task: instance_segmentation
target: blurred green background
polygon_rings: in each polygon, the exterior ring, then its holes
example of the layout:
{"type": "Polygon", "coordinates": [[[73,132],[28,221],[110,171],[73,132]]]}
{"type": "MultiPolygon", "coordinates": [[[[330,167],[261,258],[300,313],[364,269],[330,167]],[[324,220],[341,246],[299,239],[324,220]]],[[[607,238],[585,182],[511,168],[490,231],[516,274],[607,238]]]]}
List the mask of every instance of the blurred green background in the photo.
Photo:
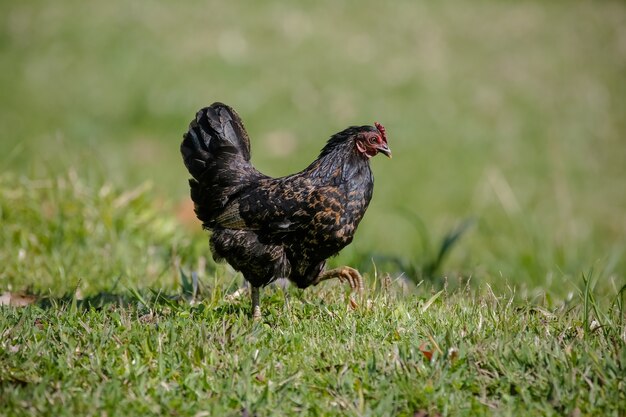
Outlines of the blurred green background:
{"type": "MultiPolygon", "coordinates": [[[[546,291],[563,297],[581,285],[580,275],[592,271],[600,290],[612,293],[624,283],[626,234],[626,7],[622,1],[428,2],[319,1],[298,4],[278,1],[202,2],[88,2],[73,0],[50,2],[26,0],[0,3],[0,160],[5,201],[2,221],[17,230],[31,227],[13,220],[29,199],[12,198],[10,192],[30,187],[18,178],[45,179],[68,173],[100,192],[106,183],[121,191],[135,189],[147,181],[153,184],[151,197],[164,215],[185,220],[184,202],[188,200],[187,177],[177,147],[196,110],[215,101],[227,102],[240,113],[252,139],[253,162],[262,172],[279,177],[301,169],[314,159],[328,136],[350,125],[380,122],[386,126],[394,159],[376,158],[372,162],[376,180],[374,199],[353,243],[335,262],[352,262],[372,273],[372,257],[378,269],[420,280],[420,271],[434,257],[444,235],[467,219],[475,221],[455,245],[435,280],[471,279],[471,283],[532,294],[546,291]]],[[[197,223],[184,230],[208,254],[208,244],[197,223]]],[[[36,275],[4,274],[13,284],[37,285],[36,275]]],[[[12,262],[19,250],[4,242],[4,262],[12,262]]],[[[88,282],[114,279],[81,272],[81,279],[88,282]]]]}

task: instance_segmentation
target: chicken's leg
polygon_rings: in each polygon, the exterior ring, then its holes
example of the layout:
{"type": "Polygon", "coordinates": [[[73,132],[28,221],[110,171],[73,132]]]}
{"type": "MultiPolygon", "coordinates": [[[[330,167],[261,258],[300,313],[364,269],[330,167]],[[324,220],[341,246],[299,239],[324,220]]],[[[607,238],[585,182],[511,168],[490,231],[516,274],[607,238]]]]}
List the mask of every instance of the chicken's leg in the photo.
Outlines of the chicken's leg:
{"type": "Polygon", "coordinates": [[[260,295],[260,288],[258,287],[251,286],[251,292],[252,312],[252,316],[254,320],[260,320],[261,318],[261,312],[259,303],[260,295]]]}
{"type": "Polygon", "coordinates": [[[337,278],[344,282],[347,281],[353,291],[363,292],[364,286],[363,279],[360,273],[356,269],[346,266],[342,267],[336,268],[324,271],[319,275],[314,283],[316,285],[322,281],[334,278],[337,278]]]}

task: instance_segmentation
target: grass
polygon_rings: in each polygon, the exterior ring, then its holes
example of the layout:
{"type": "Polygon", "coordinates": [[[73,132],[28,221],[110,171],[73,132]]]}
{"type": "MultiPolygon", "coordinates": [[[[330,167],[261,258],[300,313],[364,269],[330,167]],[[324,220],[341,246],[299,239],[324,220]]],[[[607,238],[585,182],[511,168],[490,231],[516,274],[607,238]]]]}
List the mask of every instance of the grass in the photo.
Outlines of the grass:
{"type": "Polygon", "coordinates": [[[24,307],[0,305],[0,415],[197,415],[352,415],[624,415],[626,228],[625,148],[626,72],[626,8],[621,2],[417,3],[403,0],[388,8],[372,2],[328,2],[288,6],[281,2],[187,3],[176,7],[152,2],[84,4],[71,0],[52,3],[29,0],[0,3],[0,278],[0,296],[23,294],[24,307]],[[239,110],[252,138],[253,163],[267,174],[282,175],[302,168],[313,159],[326,137],[350,124],[384,123],[395,158],[372,161],[376,182],[374,199],[353,243],[330,263],[356,265],[365,275],[369,288],[357,311],[348,310],[345,288],[333,282],[305,291],[271,288],[263,293],[264,320],[256,325],[249,320],[249,300],[226,303],[223,296],[241,284],[241,277],[209,257],[207,238],[189,211],[185,172],[177,149],[182,133],[196,109],[217,99],[239,110]]]}
{"type": "Polygon", "coordinates": [[[88,307],[72,300],[50,302],[47,306],[5,311],[3,323],[2,404],[8,415],[112,415],[122,411],[127,415],[275,415],[331,415],[412,415],[423,410],[435,415],[520,415],[621,415],[626,404],[624,385],[623,312],[615,306],[604,313],[601,325],[586,328],[580,297],[549,311],[537,303],[518,305],[513,299],[466,291],[442,294],[432,302],[422,295],[405,295],[398,291],[397,282],[390,281],[383,288],[368,288],[369,301],[356,311],[352,311],[336,285],[302,294],[290,289],[287,305],[281,291],[266,291],[263,323],[251,322],[248,302],[226,304],[218,287],[205,292],[200,303],[191,304],[148,293],[123,297],[123,303],[88,307]]]}

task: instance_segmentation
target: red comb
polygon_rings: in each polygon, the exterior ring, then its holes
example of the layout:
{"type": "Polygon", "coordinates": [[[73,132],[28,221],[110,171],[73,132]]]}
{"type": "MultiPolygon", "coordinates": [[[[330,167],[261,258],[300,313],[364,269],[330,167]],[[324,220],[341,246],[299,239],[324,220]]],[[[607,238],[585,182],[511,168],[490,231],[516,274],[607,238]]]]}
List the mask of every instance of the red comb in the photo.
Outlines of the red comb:
{"type": "Polygon", "coordinates": [[[382,137],[385,142],[387,142],[386,133],[384,126],[377,122],[374,122],[375,126],[381,134],[382,137]]]}

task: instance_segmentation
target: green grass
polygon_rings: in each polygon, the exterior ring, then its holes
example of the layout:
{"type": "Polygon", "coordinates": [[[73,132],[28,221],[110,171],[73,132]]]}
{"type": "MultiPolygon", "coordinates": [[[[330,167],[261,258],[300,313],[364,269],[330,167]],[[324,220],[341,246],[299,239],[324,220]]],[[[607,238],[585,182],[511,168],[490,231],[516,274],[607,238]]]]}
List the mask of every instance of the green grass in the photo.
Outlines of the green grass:
{"type": "Polygon", "coordinates": [[[467,291],[440,294],[433,302],[422,295],[406,295],[398,291],[397,282],[389,281],[385,286],[368,288],[368,300],[356,311],[350,311],[339,287],[331,285],[305,293],[289,290],[287,304],[281,291],[265,291],[263,323],[250,321],[249,303],[226,303],[218,286],[204,292],[200,304],[191,304],[152,294],[140,294],[98,307],[74,301],[52,301],[44,306],[5,310],[2,325],[2,404],[8,415],[150,415],[325,415],[410,415],[421,410],[446,415],[621,415],[626,405],[624,382],[623,313],[616,305],[603,314],[600,326],[587,327],[580,297],[549,310],[535,303],[520,305],[512,299],[467,291]]]}
{"type": "Polygon", "coordinates": [[[399,2],[386,6],[370,1],[319,2],[308,5],[263,2],[159,4],[145,1],[89,4],[71,0],[52,3],[30,0],[0,3],[0,294],[24,292],[38,297],[34,305],[0,307],[0,415],[260,415],[409,415],[424,410],[434,415],[626,415],[625,382],[626,182],[626,8],[622,2],[399,2]],[[180,206],[188,200],[187,177],[177,149],[183,132],[197,109],[219,99],[237,108],[251,134],[253,161],[261,171],[278,176],[299,170],[313,159],[329,135],[349,125],[381,122],[387,127],[393,160],[374,159],[375,196],[354,240],[331,264],[351,264],[364,272],[369,288],[357,311],[348,310],[346,289],[334,282],[304,291],[269,289],[263,293],[264,322],[249,321],[249,299],[227,304],[223,296],[241,284],[241,277],[209,257],[207,236],[180,206]],[[199,294],[189,303],[191,275],[199,277],[199,294]]]}

